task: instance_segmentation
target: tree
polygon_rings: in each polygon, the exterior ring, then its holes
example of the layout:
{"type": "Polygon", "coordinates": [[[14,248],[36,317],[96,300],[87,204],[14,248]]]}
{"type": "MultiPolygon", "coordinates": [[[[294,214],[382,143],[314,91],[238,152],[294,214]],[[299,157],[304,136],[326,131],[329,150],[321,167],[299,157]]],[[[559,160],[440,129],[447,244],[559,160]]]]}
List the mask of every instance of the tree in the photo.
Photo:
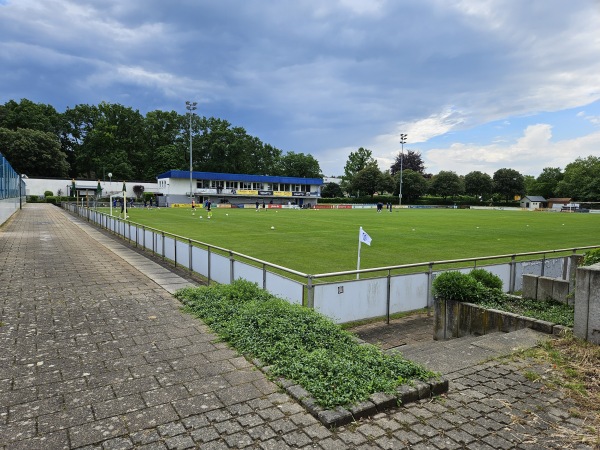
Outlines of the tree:
{"type": "Polygon", "coordinates": [[[382,172],[375,166],[369,165],[354,175],[351,184],[352,191],[359,193],[362,195],[370,195],[371,197],[380,190],[382,183],[382,172]]]}
{"type": "Polygon", "coordinates": [[[311,155],[306,155],[303,153],[288,152],[280,158],[278,166],[278,175],[295,177],[318,178],[322,177],[322,176],[318,161],[311,155]]]}
{"type": "Polygon", "coordinates": [[[146,144],[144,125],[144,120],[140,113],[122,105],[103,102],[96,106],[78,105],[74,108],[65,112],[70,127],[69,136],[75,151],[75,169],[76,175],[91,178],[100,178],[107,171],[111,171],[115,179],[143,179],[146,144]]]}
{"type": "MultiPolygon", "coordinates": [[[[415,201],[427,193],[428,186],[427,181],[422,174],[409,169],[403,170],[402,189],[402,199],[404,203],[410,203],[415,201]]],[[[400,173],[398,172],[394,177],[394,181],[395,185],[393,193],[395,196],[399,196],[399,183],[400,173]]]]}
{"type": "Polygon", "coordinates": [[[504,197],[507,203],[512,197],[519,195],[523,195],[525,189],[523,176],[517,171],[513,169],[503,168],[496,171],[493,176],[494,188],[494,192],[504,197]]]}
{"type": "Polygon", "coordinates": [[[564,176],[557,186],[557,193],[562,196],[569,197],[577,201],[600,201],[600,157],[589,156],[586,158],[579,158],[565,167],[564,176]]]}
{"type": "Polygon", "coordinates": [[[372,152],[369,150],[361,147],[355,152],[351,152],[345,165],[344,170],[344,177],[349,180],[360,171],[370,166],[378,166],[375,160],[372,156],[372,152]]]}
{"type": "Polygon", "coordinates": [[[62,123],[61,116],[51,105],[35,103],[27,99],[23,99],[18,103],[11,100],[0,106],[0,127],[9,129],[15,131],[20,128],[32,129],[44,132],[52,133],[58,137],[62,130],[61,127],[62,123]]]}
{"type": "Polygon", "coordinates": [[[343,197],[343,192],[339,184],[332,182],[324,184],[321,190],[321,198],[338,198],[343,197]]]}
{"type": "Polygon", "coordinates": [[[186,126],[185,117],[180,115],[174,111],[166,111],[156,110],[147,113],[144,119],[144,131],[146,146],[146,151],[143,157],[143,170],[142,179],[147,180],[155,179],[156,175],[172,169],[185,169],[189,164],[189,152],[181,148],[186,146],[189,151],[189,141],[185,140],[185,130],[186,126]]]}
{"type": "Polygon", "coordinates": [[[143,185],[134,185],[133,187],[133,191],[136,196],[138,199],[142,197],[144,193],[145,189],[143,185]]]}
{"type": "Polygon", "coordinates": [[[493,181],[491,177],[487,174],[483,173],[479,171],[473,171],[464,176],[465,193],[471,195],[478,197],[482,200],[486,197],[492,194],[493,190],[493,181]]]}
{"type": "Polygon", "coordinates": [[[534,195],[539,195],[544,197],[547,199],[556,197],[557,189],[559,183],[563,179],[564,175],[560,168],[547,167],[543,169],[541,174],[536,178],[535,189],[532,193],[534,195]]]}
{"type": "Polygon", "coordinates": [[[356,195],[357,191],[353,189],[353,179],[358,172],[370,166],[378,168],[376,160],[372,156],[372,152],[369,150],[361,147],[355,152],[351,152],[345,165],[344,170],[344,174],[342,177],[342,189],[345,190],[352,195],[356,195]]]}
{"type": "Polygon", "coordinates": [[[541,195],[537,193],[537,183],[535,178],[531,175],[524,175],[523,180],[524,180],[525,194],[526,195],[541,195]]]}
{"type": "Polygon", "coordinates": [[[461,194],[464,190],[459,176],[455,172],[449,171],[442,171],[433,177],[431,183],[431,191],[435,194],[441,196],[444,200],[448,197],[453,197],[461,194]]]}
{"type": "Polygon", "coordinates": [[[0,128],[0,147],[3,151],[4,156],[8,159],[17,173],[21,174],[25,174],[31,177],[67,177],[69,167],[65,155],[61,150],[57,137],[53,133],[40,131],[32,129],[24,129],[20,128],[15,131],[4,128],[0,128]]]}
{"type": "Polygon", "coordinates": [[[396,157],[394,164],[390,168],[392,175],[398,173],[402,166],[402,170],[411,170],[420,174],[424,174],[425,168],[420,152],[416,152],[412,150],[407,150],[403,157],[401,152],[396,157]]]}
{"type": "Polygon", "coordinates": [[[228,173],[265,174],[275,174],[281,157],[281,151],[273,146],[263,144],[258,138],[248,135],[243,127],[232,127],[228,121],[212,117],[208,118],[199,118],[199,131],[194,137],[194,166],[204,171],[228,173]]]}

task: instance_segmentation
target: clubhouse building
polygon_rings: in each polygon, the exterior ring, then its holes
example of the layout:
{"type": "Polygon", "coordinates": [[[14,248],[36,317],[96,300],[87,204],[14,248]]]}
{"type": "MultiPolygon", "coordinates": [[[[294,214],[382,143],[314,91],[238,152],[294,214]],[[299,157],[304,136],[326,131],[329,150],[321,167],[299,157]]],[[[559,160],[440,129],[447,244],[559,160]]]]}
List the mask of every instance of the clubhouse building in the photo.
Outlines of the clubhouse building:
{"type": "Polygon", "coordinates": [[[223,206],[240,207],[254,205],[258,202],[273,207],[315,207],[323,184],[322,178],[307,178],[279,176],[221,173],[192,171],[190,176],[190,171],[178,170],[172,170],[157,176],[160,206],[180,204],[189,204],[193,197],[198,204],[202,204],[209,200],[216,206],[223,206]]]}

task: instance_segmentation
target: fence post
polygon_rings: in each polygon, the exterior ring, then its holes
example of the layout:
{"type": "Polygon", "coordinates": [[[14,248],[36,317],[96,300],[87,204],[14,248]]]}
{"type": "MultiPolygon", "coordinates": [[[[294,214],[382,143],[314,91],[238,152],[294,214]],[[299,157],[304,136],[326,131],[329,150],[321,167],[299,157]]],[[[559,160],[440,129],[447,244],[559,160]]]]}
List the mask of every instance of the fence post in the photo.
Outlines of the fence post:
{"type": "Polygon", "coordinates": [[[546,258],[546,254],[544,253],[543,255],[541,271],[541,275],[539,276],[544,276],[545,274],[545,268],[546,258]]]}
{"type": "Polygon", "coordinates": [[[192,241],[191,239],[188,239],[189,249],[189,267],[190,273],[192,270],[192,252],[193,248],[192,241]]]}
{"type": "Polygon", "coordinates": [[[174,266],[176,269],[177,265],[177,238],[174,238],[174,266]]]}
{"type": "Polygon", "coordinates": [[[312,275],[308,275],[307,284],[307,305],[305,305],[309,308],[314,309],[314,288],[313,284],[312,275]]]}
{"type": "Polygon", "coordinates": [[[510,265],[509,286],[509,291],[511,294],[514,293],[516,281],[516,255],[512,255],[510,265]]]}
{"type": "Polygon", "coordinates": [[[235,260],[231,251],[229,251],[230,263],[230,283],[231,285],[234,281],[235,280],[234,267],[235,260]]]}
{"type": "Polygon", "coordinates": [[[207,285],[210,285],[211,279],[211,248],[212,247],[208,246],[207,251],[207,285]]]}
{"type": "Polygon", "coordinates": [[[165,256],[165,233],[163,232],[161,232],[162,242],[161,241],[162,252],[161,250],[162,255],[161,255],[164,262],[165,256]]]}
{"type": "Polygon", "coordinates": [[[387,280],[387,296],[386,313],[387,323],[389,326],[390,320],[390,312],[391,292],[391,269],[388,269],[387,280]]]}
{"type": "Polygon", "coordinates": [[[427,306],[427,313],[428,317],[431,316],[431,308],[433,303],[432,300],[432,293],[433,271],[433,262],[430,262],[427,277],[427,298],[426,302],[427,306]]]}
{"type": "Polygon", "coordinates": [[[266,279],[267,275],[266,264],[264,264],[263,262],[262,267],[263,286],[262,286],[264,290],[267,290],[267,286],[266,279]]]}

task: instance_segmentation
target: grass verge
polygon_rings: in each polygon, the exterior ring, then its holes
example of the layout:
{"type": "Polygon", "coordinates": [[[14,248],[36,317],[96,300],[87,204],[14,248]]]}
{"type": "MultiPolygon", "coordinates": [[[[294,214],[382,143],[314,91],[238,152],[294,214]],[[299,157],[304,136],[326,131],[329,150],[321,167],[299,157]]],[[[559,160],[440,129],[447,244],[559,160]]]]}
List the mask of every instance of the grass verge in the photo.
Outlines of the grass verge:
{"type": "Polygon", "coordinates": [[[525,373],[526,378],[534,378],[537,372],[537,379],[531,380],[543,383],[550,388],[559,389],[574,402],[575,407],[570,410],[571,416],[582,420],[582,424],[576,432],[568,429],[562,429],[556,430],[557,435],[568,439],[572,442],[579,442],[600,449],[600,346],[573,337],[572,333],[568,333],[558,339],[547,340],[539,347],[525,352],[525,356],[546,362],[550,369],[540,373],[538,371],[525,373]]]}
{"type": "Polygon", "coordinates": [[[299,384],[310,393],[318,404],[325,408],[351,405],[365,400],[372,394],[378,392],[394,393],[396,387],[414,380],[427,380],[438,375],[397,355],[386,355],[373,345],[359,345],[351,334],[317,312],[282,300],[259,288],[256,284],[237,279],[233,284],[181,289],[175,295],[185,306],[185,310],[200,318],[235,349],[249,358],[257,358],[270,367],[269,375],[273,377],[283,377],[299,384]]]}

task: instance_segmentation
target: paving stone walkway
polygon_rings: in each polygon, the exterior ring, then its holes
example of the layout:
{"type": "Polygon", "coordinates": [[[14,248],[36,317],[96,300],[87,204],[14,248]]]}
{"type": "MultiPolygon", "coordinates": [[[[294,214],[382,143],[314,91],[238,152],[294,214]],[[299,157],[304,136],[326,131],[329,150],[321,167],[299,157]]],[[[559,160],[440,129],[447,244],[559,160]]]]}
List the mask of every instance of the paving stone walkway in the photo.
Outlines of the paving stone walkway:
{"type": "Polygon", "coordinates": [[[217,340],[205,325],[182,311],[169,292],[188,283],[93,227],[50,204],[28,204],[0,228],[0,450],[12,449],[221,449],[246,448],[275,449],[298,448],[315,449],[499,449],[592,448],[575,444],[574,436],[586,426],[582,413],[575,414],[568,400],[525,377],[524,370],[545,371],[524,360],[491,361],[452,372],[449,395],[434,399],[422,400],[334,430],[326,429],[245,359],[217,340]]]}

